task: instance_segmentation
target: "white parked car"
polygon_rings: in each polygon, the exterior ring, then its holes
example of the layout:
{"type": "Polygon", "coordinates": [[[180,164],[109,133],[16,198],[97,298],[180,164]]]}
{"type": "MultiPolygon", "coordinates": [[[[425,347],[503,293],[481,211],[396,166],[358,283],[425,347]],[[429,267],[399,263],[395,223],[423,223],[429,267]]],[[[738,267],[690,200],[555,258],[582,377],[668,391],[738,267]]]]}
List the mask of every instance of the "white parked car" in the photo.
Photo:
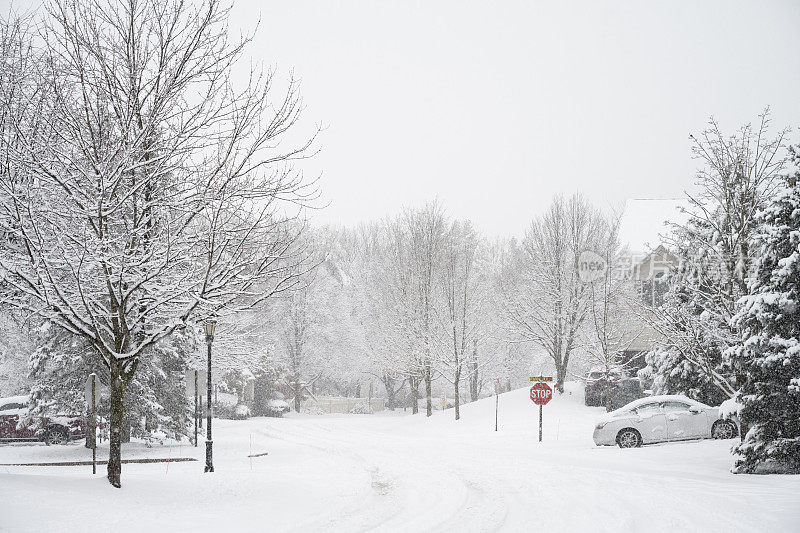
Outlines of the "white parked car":
{"type": "Polygon", "coordinates": [[[662,395],[639,399],[605,415],[595,426],[593,438],[596,445],[617,445],[624,449],[652,443],[681,440],[709,438],[722,439],[732,438],[738,435],[738,428],[735,419],[720,419],[718,408],[709,406],[680,395],[662,395]]]}

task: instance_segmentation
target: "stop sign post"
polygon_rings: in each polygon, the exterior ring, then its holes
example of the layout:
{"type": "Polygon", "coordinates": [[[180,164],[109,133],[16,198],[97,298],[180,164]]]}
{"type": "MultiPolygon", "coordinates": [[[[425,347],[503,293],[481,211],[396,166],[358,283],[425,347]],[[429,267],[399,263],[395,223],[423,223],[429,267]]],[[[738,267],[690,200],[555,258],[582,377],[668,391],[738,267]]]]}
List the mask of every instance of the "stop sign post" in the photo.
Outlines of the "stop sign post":
{"type": "Polygon", "coordinates": [[[540,377],[530,377],[531,381],[538,381],[530,388],[530,397],[534,404],[539,405],[539,442],[542,442],[542,431],[543,405],[547,404],[552,398],[552,390],[549,385],[546,384],[545,381],[551,381],[553,377],[538,376],[540,377]]]}

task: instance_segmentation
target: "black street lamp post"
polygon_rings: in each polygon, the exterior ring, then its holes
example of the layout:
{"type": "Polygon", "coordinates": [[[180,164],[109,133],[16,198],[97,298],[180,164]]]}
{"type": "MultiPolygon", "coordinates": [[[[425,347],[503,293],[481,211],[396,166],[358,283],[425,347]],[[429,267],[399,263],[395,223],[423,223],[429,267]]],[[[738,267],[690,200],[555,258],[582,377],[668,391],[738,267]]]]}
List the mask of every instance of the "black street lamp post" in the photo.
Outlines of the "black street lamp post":
{"type": "Polygon", "coordinates": [[[216,324],[216,320],[210,319],[204,323],[205,334],[208,351],[207,388],[207,428],[206,451],[206,461],[205,472],[214,472],[212,457],[212,395],[211,374],[212,370],[211,365],[211,354],[215,328],[216,324]]]}

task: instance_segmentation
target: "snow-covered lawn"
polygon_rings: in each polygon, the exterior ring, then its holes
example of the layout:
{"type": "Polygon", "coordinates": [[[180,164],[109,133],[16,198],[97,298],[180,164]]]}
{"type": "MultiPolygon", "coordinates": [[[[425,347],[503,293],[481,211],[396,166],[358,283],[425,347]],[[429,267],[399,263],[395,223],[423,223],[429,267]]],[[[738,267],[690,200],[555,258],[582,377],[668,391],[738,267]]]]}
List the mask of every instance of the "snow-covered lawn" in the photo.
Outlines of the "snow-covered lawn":
{"type": "MultiPolygon", "coordinates": [[[[524,388],[500,396],[500,432],[494,432],[494,398],[463,407],[461,422],[454,422],[452,409],[432,416],[350,415],[238,421],[214,420],[214,474],[203,474],[203,445],[147,448],[134,444],[123,450],[124,457],[198,457],[198,462],[123,465],[123,489],[112,489],[103,477],[104,467],[92,478],[91,467],[0,467],[0,531],[228,531],[490,531],[652,531],[787,532],[800,530],[800,476],[749,476],[729,474],[731,441],[705,441],[659,445],[627,450],[595,447],[591,439],[593,424],[603,409],[584,407],[574,385],[575,394],[556,397],[544,410],[544,443],[537,443],[538,413],[524,388]],[[251,453],[270,453],[266,456],[248,459],[251,453]]],[[[91,453],[79,445],[60,447],[1,445],[0,463],[87,459],[91,453]]]]}

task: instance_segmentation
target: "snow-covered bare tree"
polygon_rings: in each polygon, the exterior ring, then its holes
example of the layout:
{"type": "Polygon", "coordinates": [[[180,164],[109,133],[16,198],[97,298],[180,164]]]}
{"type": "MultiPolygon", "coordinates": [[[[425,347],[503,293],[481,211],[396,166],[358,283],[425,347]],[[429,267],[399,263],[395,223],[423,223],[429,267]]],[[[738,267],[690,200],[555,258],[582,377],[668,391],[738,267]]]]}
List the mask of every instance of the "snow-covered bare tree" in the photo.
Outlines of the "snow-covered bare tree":
{"type": "Polygon", "coordinates": [[[292,387],[294,408],[299,413],[306,386],[323,375],[321,369],[323,362],[320,358],[322,354],[321,340],[322,330],[325,326],[323,314],[318,311],[325,303],[320,301],[313,295],[310,287],[306,286],[292,292],[279,307],[283,319],[282,323],[283,329],[278,347],[279,359],[289,373],[292,387]]]}
{"type": "Polygon", "coordinates": [[[585,350],[587,362],[596,367],[602,368],[605,374],[606,392],[605,390],[606,410],[611,412],[611,400],[609,392],[612,370],[617,369],[626,369],[631,363],[630,357],[626,358],[626,351],[637,338],[638,324],[634,310],[637,295],[631,277],[621,276],[622,270],[615,267],[624,261],[625,251],[619,241],[620,216],[615,214],[607,215],[600,227],[600,234],[597,241],[598,247],[594,251],[603,258],[606,264],[606,270],[600,278],[589,283],[590,294],[589,315],[585,334],[586,340],[585,350]]]}
{"type": "Polygon", "coordinates": [[[367,321],[381,320],[384,339],[368,339],[368,344],[377,345],[382,353],[384,368],[390,371],[386,374],[387,382],[396,383],[402,375],[409,383],[412,410],[416,414],[419,385],[425,382],[427,414],[432,415],[431,387],[435,371],[433,341],[434,309],[445,226],[445,220],[442,208],[437,202],[432,202],[419,209],[406,209],[401,215],[363,233],[365,249],[371,250],[369,282],[374,287],[370,304],[383,311],[367,321]],[[394,352],[385,351],[385,344],[390,338],[395,341],[394,352]]]}
{"type": "Polygon", "coordinates": [[[485,312],[485,304],[488,298],[488,282],[481,255],[482,249],[480,239],[469,222],[453,221],[447,229],[442,247],[440,277],[439,285],[441,294],[437,312],[439,320],[435,342],[438,353],[436,360],[440,375],[453,384],[455,419],[460,419],[460,387],[463,374],[473,371],[476,381],[473,387],[477,390],[477,342],[484,333],[488,322],[485,312]]]}
{"type": "MultiPolygon", "coordinates": [[[[363,333],[363,340],[368,359],[368,371],[380,380],[386,390],[388,407],[393,410],[398,404],[398,396],[407,381],[418,376],[418,370],[413,364],[413,339],[407,335],[407,299],[410,291],[405,282],[406,266],[393,261],[400,253],[397,247],[401,244],[394,239],[388,223],[373,223],[358,228],[353,242],[359,253],[353,262],[353,276],[355,288],[355,311],[363,333]]],[[[415,401],[411,411],[416,414],[417,408],[415,401]]]]}
{"type": "Polygon", "coordinates": [[[498,279],[499,296],[509,333],[545,350],[554,363],[556,374],[556,390],[562,392],[569,364],[590,306],[589,287],[579,279],[578,260],[582,251],[597,249],[598,237],[602,231],[602,216],[581,196],[577,194],[567,200],[561,197],[555,198],[547,212],[532,222],[521,245],[511,246],[503,260],[503,267],[498,279]]]}
{"type": "Polygon", "coordinates": [[[421,342],[421,350],[418,354],[418,361],[425,387],[426,407],[426,416],[432,416],[432,386],[434,367],[433,356],[433,311],[437,278],[437,270],[440,266],[446,223],[443,209],[438,201],[433,201],[418,209],[407,209],[401,218],[400,229],[405,233],[407,240],[407,258],[411,276],[413,306],[407,310],[415,317],[412,321],[414,331],[421,342]]]}
{"type": "Polygon", "coordinates": [[[311,259],[312,269],[300,276],[301,285],[289,294],[275,300],[271,306],[268,319],[276,346],[276,360],[290,374],[294,392],[295,409],[299,409],[305,389],[337,391],[357,390],[365,375],[363,333],[359,324],[354,302],[356,291],[349,273],[348,255],[352,252],[343,249],[341,232],[328,227],[307,232],[304,246],[311,259]]]}
{"type": "Polygon", "coordinates": [[[23,105],[26,96],[6,98],[2,110],[9,114],[1,146],[15,172],[0,176],[0,225],[12,244],[3,248],[0,263],[5,292],[3,302],[39,315],[88,342],[109,370],[111,431],[108,479],[116,487],[121,486],[120,438],[123,416],[123,394],[149,350],[161,340],[210,316],[257,304],[294,283],[296,257],[287,257],[295,236],[285,223],[284,203],[303,204],[316,193],[290,163],[309,155],[314,137],[294,148],[276,148],[297,121],[301,107],[296,82],[290,79],[287,90],[275,100],[272,73],[256,70],[239,89],[231,78],[249,40],[228,41],[228,10],[217,0],[190,3],[149,0],[52,0],[47,6],[37,64],[39,105],[23,105]]]}

